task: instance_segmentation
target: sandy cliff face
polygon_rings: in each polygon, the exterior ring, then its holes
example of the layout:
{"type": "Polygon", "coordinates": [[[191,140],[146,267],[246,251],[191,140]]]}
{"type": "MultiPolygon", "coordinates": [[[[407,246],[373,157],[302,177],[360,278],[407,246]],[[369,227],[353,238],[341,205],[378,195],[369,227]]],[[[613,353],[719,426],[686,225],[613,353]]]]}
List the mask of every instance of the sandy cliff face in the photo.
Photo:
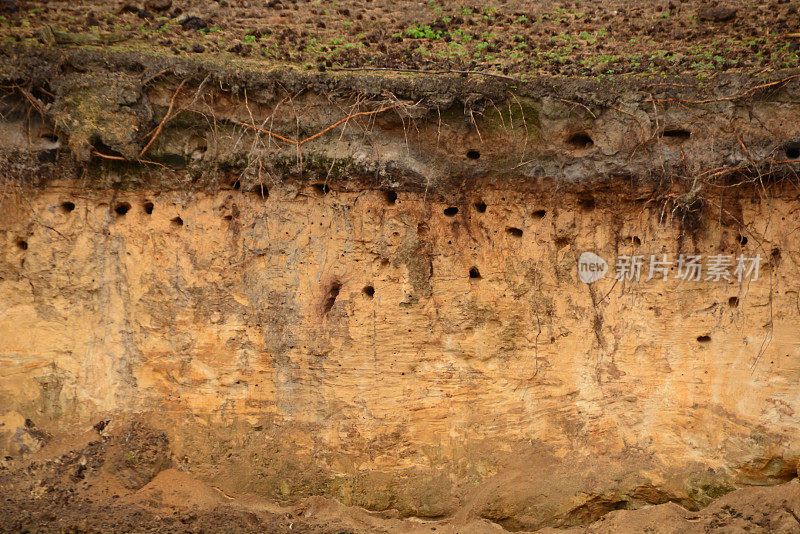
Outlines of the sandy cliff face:
{"type": "Polygon", "coordinates": [[[308,74],[80,49],[37,50],[3,46],[0,154],[0,446],[3,467],[28,477],[42,458],[89,432],[95,440],[63,457],[73,479],[96,480],[108,468],[124,488],[138,490],[166,467],[192,473],[224,494],[254,494],[291,504],[313,495],[404,516],[491,521],[510,529],[585,524],[612,510],[672,501],[694,510],[740,485],[773,485],[797,477],[800,392],[797,165],[800,143],[797,74],[757,80],[728,74],[704,84],[538,79],[518,86],[496,78],[308,74]],[[676,262],[681,255],[701,255],[704,268],[719,254],[733,262],[722,279],[679,280],[677,264],[648,281],[650,254],[676,262]],[[590,285],[578,279],[578,259],[588,251],[609,262],[608,274],[590,285]],[[643,255],[641,278],[614,281],[617,257],[643,255]],[[735,275],[736,257],[761,257],[759,277],[735,275]]]}
{"type": "Polygon", "coordinates": [[[5,199],[0,291],[1,299],[3,440],[12,457],[36,448],[37,439],[25,433],[25,417],[43,426],[95,421],[122,412],[150,414],[150,424],[167,432],[176,461],[231,491],[251,491],[290,501],[316,492],[375,509],[394,507],[415,515],[441,516],[464,510],[514,526],[539,526],[625,505],[674,499],[695,507],[740,482],[763,484],[796,476],[799,377],[796,232],[800,219],[790,191],[767,198],[726,196],[726,210],[737,210],[747,230],[743,236],[706,217],[703,231],[690,234],[676,221],[662,221],[660,210],[615,191],[559,196],[488,189],[445,205],[417,193],[344,192],[311,185],[270,188],[268,196],[231,189],[216,192],[90,191],[63,182],[31,194],[12,193],[5,199]],[[613,274],[589,286],[577,279],[577,259],[582,251],[593,251],[611,261],[619,254],[761,254],[764,260],[758,281],[613,281],[613,274]]]}

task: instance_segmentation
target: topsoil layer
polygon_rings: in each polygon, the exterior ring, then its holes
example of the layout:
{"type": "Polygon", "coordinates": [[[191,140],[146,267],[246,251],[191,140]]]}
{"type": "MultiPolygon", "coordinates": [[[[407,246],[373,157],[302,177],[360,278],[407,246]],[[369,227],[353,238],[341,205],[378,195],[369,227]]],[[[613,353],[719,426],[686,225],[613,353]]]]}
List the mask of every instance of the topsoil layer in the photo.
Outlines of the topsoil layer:
{"type": "Polygon", "coordinates": [[[0,0],[0,37],[9,42],[39,41],[41,29],[47,24],[60,31],[114,37],[113,48],[173,55],[201,55],[230,59],[247,56],[267,63],[296,65],[309,70],[350,69],[472,70],[524,80],[540,74],[599,77],[623,74],[692,74],[704,80],[726,70],[758,71],[798,67],[800,39],[800,14],[797,0],[763,0],[748,2],[708,2],[697,0],[660,0],[652,2],[604,1],[495,1],[474,3],[439,0],[424,2],[399,2],[387,0],[356,0],[341,3],[300,0],[237,1],[223,0],[90,0],[79,2],[23,0],[0,0]]]}

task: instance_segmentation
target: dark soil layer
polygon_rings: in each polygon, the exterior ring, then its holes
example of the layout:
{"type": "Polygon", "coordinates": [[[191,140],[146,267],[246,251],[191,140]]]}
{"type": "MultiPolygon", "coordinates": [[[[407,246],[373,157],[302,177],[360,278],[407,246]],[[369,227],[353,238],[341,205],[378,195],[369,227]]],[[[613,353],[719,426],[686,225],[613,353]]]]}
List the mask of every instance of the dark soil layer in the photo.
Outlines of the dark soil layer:
{"type": "Polygon", "coordinates": [[[248,57],[271,63],[293,64],[314,70],[337,68],[385,68],[439,70],[474,70],[525,79],[539,74],[603,76],[632,73],[675,74],[690,72],[703,79],[731,69],[758,70],[794,68],[798,65],[800,18],[797,1],[763,0],[748,2],[718,2],[662,0],[652,2],[602,1],[498,1],[471,3],[437,0],[426,2],[397,2],[386,0],[357,0],[341,3],[295,0],[243,1],[179,0],[67,1],[5,0],[0,3],[0,33],[6,41],[36,41],[44,24],[68,32],[115,36],[121,40],[110,46],[132,50],[148,49],[174,55],[196,54],[223,57],[248,57]]]}

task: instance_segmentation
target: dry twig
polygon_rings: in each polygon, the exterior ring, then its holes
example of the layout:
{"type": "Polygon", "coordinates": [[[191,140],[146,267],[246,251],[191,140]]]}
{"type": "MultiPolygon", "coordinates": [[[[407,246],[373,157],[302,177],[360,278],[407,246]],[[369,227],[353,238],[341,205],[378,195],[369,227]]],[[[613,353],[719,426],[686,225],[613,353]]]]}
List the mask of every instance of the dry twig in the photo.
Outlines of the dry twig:
{"type": "Polygon", "coordinates": [[[174,106],[175,100],[186,81],[184,78],[172,96],[167,112],[155,130],[149,141],[139,153],[139,158],[143,157],[146,152],[159,136],[165,124],[171,117],[172,110],[174,106]]]}

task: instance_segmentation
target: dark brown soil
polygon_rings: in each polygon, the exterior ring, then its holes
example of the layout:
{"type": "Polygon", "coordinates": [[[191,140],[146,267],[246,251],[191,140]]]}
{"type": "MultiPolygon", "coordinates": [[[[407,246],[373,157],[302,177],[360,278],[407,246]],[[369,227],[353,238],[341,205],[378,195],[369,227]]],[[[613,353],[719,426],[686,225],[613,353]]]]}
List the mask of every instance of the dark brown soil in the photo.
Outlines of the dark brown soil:
{"type": "Polygon", "coordinates": [[[315,2],[304,0],[236,1],[176,0],[172,2],[112,1],[91,0],[83,2],[15,0],[0,15],[0,34],[13,41],[36,40],[43,25],[49,24],[58,30],[100,35],[120,31],[126,39],[111,46],[123,49],[152,49],[166,54],[247,57],[275,63],[289,63],[309,69],[370,68],[473,70],[509,75],[522,79],[539,74],[603,76],[632,73],[677,74],[692,72],[702,79],[733,68],[754,71],[798,67],[800,39],[793,34],[800,29],[798,1],[708,2],[697,0],[661,0],[653,2],[601,1],[494,1],[469,4],[447,0],[424,2],[398,2],[387,0],[356,0],[344,3],[315,2]]]}

